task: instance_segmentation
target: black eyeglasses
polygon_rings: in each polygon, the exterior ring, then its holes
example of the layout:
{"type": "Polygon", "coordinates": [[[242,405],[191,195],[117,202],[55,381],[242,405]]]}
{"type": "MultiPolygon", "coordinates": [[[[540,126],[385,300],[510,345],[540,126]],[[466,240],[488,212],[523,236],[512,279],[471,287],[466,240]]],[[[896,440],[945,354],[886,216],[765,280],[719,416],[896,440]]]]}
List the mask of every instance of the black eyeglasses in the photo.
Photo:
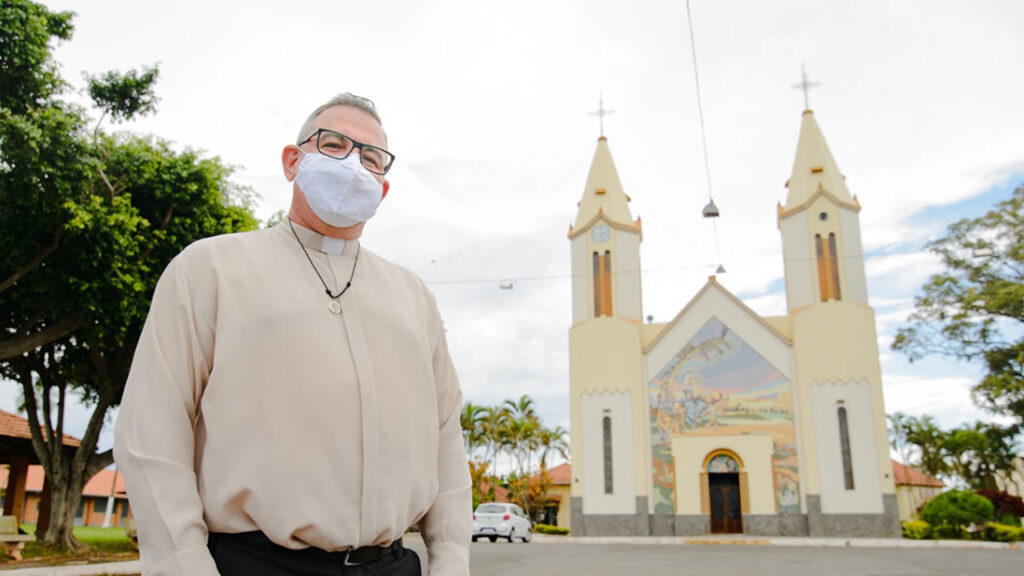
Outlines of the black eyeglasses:
{"type": "Polygon", "coordinates": [[[386,150],[375,146],[359,142],[339,132],[321,128],[304,140],[299,142],[299,146],[315,139],[317,149],[320,153],[333,158],[340,159],[347,158],[355,149],[359,149],[360,162],[370,172],[380,175],[385,175],[393,164],[395,156],[386,150]]]}

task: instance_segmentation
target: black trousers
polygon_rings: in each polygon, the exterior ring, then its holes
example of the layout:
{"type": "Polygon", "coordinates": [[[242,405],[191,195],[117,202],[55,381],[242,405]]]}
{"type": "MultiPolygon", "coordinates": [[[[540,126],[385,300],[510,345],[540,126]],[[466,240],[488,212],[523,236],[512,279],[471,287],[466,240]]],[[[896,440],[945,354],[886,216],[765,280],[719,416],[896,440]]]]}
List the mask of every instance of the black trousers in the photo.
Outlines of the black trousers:
{"type": "Polygon", "coordinates": [[[273,543],[260,532],[238,534],[209,533],[208,546],[221,576],[421,576],[422,572],[419,557],[414,551],[398,545],[375,560],[360,565],[345,565],[345,553],[337,552],[333,553],[318,549],[292,550],[273,543]]]}

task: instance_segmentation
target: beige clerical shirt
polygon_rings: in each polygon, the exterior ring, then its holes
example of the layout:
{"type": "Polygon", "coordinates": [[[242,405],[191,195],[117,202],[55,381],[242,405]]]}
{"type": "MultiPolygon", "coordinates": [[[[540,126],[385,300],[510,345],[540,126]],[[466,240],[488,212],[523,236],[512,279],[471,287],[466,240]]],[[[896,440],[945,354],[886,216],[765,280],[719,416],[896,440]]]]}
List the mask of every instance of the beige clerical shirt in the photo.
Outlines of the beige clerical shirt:
{"type": "Polygon", "coordinates": [[[470,482],[460,429],[461,393],[434,298],[416,275],[361,248],[356,264],[357,242],[326,238],[297,225],[295,229],[320,272],[334,292],[343,287],[355,265],[351,287],[340,299],[342,314],[331,314],[324,289],[286,222],[270,229],[204,239],[188,247],[169,264],[159,282],[136,353],[115,430],[115,453],[137,521],[144,575],[212,576],[218,573],[206,546],[208,531],[233,533],[260,530],[278,544],[294,549],[312,546],[331,551],[386,544],[402,536],[407,527],[417,524],[427,545],[430,575],[467,576],[472,517],[470,482]]]}

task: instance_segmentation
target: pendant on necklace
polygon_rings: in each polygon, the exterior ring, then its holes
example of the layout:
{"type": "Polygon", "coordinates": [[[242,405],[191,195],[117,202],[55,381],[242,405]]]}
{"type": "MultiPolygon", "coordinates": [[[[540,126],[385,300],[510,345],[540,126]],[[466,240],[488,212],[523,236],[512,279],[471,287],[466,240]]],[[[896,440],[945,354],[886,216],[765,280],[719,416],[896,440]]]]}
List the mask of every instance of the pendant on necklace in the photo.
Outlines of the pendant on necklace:
{"type": "Polygon", "coordinates": [[[340,315],[342,311],[341,303],[337,300],[332,299],[328,303],[327,307],[330,312],[336,315],[340,315]]]}

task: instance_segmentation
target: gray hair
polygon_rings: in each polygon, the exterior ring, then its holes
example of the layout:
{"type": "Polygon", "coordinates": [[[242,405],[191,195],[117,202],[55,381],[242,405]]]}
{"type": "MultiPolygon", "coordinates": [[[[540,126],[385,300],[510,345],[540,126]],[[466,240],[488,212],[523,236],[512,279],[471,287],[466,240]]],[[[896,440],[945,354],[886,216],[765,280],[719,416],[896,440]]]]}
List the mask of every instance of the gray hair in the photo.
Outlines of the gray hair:
{"type": "MultiPolygon", "coordinates": [[[[296,143],[299,144],[309,137],[315,130],[316,119],[321,113],[330,108],[338,106],[347,106],[356,108],[365,112],[375,119],[381,125],[383,133],[382,122],[374,104],[370,99],[346,92],[336,95],[327,102],[315,109],[308,117],[303,124],[299,132],[296,143]]],[[[385,132],[384,137],[387,143],[387,137],[385,132]]]]}

